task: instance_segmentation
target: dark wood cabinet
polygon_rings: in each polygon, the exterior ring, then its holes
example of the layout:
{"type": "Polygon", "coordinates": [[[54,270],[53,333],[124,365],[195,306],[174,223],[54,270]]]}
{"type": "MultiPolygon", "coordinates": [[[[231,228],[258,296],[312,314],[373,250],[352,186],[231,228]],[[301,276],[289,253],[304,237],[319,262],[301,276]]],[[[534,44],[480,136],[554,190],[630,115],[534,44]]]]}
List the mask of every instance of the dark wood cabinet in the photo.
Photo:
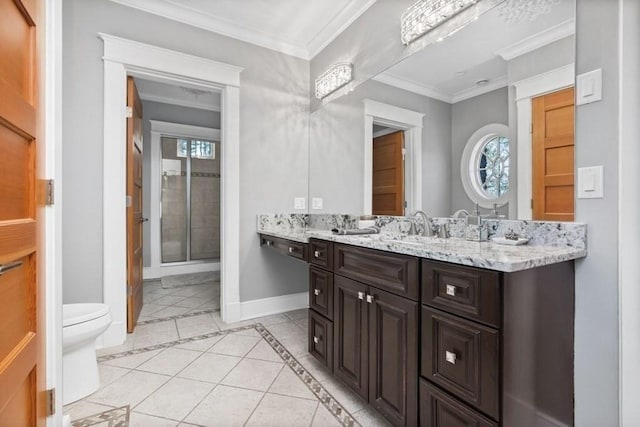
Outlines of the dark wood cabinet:
{"type": "Polygon", "coordinates": [[[333,320],[333,307],[334,303],[333,298],[334,287],[333,283],[334,277],[332,272],[319,268],[311,266],[309,270],[309,307],[330,320],[333,320]]]}
{"type": "Polygon", "coordinates": [[[471,409],[423,379],[420,379],[420,427],[498,427],[498,423],[490,419],[478,412],[471,409]]]}
{"type": "Polygon", "coordinates": [[[308,346],[310,355],[311,354],[330,370],[333,370],[333,326],[332,322],[311,310],[309,310],[308,346]]]}
{"type": "Polygon", "coordinates": [[[333,270],[333,243],[317,239],[309,239],[309,260],[311,264],[321,267],[328,270],[333,270]]]}
{"type": "Polygon", "coordinates": [[[308,244],[262,234],[260,236],[260,245],[274,250],[280,253],[293,258],[296,259],[307,262],[308,260],[308,244]]]}

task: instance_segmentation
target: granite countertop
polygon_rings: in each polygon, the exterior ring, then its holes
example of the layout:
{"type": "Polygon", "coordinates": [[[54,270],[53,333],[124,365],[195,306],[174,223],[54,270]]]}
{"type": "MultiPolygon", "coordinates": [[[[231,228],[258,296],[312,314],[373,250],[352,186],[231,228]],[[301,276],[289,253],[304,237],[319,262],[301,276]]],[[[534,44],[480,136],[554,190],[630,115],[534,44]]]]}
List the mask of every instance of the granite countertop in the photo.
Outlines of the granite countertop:
{"type": "Polygon", "coordinates": [[[336,235],[327,230],[308,229],[304,230],[282,232],[276,231],[257,231],[262,234],[307,243],[309,238],[314,238],[401,254],[471,266],[506,272],[514,272],[584,257],[588,254],[586,248],[579,248],[568,246],[549,246],[531,245],[513,246],[501,245],[491,242],[474,242],[459,238],[452,238],[446,239],[415,236],[405,236],[400,238],[383,234],[351,236],[347,235],[336,235]]]}

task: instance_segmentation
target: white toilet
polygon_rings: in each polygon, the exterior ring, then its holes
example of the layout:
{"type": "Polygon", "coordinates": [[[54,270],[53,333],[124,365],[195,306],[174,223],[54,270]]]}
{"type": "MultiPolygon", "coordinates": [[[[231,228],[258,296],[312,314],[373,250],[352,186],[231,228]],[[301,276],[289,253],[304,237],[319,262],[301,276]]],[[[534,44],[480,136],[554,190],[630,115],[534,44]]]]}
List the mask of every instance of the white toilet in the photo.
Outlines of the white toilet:
{"type": "Polygon", "coordinates": [[[89,303],[81,304],[63,304],[63,405],[76,401],[96,391],[99,387],[100,383],[95,347],[96,338],[106,331],[112,321],[108,306],[104,304],[89,303]]]}

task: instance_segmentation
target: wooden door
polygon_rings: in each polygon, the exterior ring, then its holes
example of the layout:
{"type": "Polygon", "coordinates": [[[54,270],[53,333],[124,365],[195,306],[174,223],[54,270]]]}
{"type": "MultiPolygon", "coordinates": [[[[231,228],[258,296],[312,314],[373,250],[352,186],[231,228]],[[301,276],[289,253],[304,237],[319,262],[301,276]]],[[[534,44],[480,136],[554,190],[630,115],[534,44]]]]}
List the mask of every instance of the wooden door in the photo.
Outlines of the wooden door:
{"type": "Polygon", "coordinates": [[[574,221],[574,87],[532,99],[533,119],[533,149],[533,220],[574,221]]]}
{"type": "Polygon", "coordinates": [[[37,260],[41,256],[43,241],[38,241],[37,236],[42,234],[43,224],[35,221],[38,209],[36,185],[36,150],[41,141],[36,135],[37,119],[39,115],[37,79],[36,26],[44,4],[39,1],[0,0],[0,426],[27,426],[44,425],[46,417],[44,346],[44,282],[37,274],[37,260]]]}
{"type": "Polygon", "coordinates": [[[128,77],[127,96],[127,103],[130,113],[127,122],[127,324],[128,332],[133,332],[143,305],[142,256],[143,237],[142,232],[142,182],[143,116],[142,106],[133,77],[128,77]]]}
{"type": "Polygon", "coordinates": [[[372,213],[375,215],[385,215],[400,216],[404,214],[404,205],[405,201],[404,186],[404,163],[403,159],[404,139],[404,131],[400,131],[379,137],[373,139],[372,213]]]}
{"type": "Polygon", "coordinates": [[[417,344],[419,339],[418,330],[419,303],[370,287],[371,300],[369,314],[369,403],[385,416],[394,426],[410,426],[417,425],[418,402],[418,351],[417,344]]]}
{"type": "Polygon", "coordinates": [[[357,393],[366,399],[368,394],[368,305],[365,301],[365,297],[369,288],[364,284],[336,275],[334,281],[334,374],[357,393]]]}

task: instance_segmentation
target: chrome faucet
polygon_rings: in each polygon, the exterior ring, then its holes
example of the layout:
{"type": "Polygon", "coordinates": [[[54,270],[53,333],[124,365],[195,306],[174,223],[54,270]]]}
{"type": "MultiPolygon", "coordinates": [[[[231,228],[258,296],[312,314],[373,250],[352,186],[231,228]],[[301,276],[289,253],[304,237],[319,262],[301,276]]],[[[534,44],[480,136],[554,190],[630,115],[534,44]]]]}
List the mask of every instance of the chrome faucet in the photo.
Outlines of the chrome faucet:
{"type": "Polygon", "coordinates": [[[422,228],[422,233],[414,233],[419,234],[426,237],[430,237],[434,236],[434,231],[431,225],[431,221],[428,215],[424,211],[419,210],[413,213],[414,220],[412,229],[415,231],[415,219],[419,217],[421,218],[424,225],[423,230],[422,228]]]}

